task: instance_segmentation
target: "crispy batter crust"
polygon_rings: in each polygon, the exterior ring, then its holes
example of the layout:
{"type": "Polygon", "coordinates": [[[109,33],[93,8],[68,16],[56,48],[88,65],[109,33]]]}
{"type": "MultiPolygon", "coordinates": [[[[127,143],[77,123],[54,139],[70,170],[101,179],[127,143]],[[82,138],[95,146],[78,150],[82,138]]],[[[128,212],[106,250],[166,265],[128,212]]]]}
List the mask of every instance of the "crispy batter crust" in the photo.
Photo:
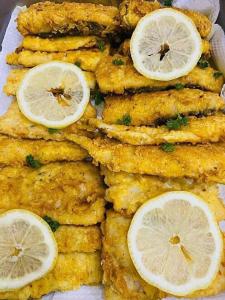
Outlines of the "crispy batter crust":
{"type": "Polygon", "coordinates": [[[111,170],[115,172],[124,171],[130,173],[153,175],[172,178],[183,177],[187,177],[207,180],[219,183],[225,183],[225,143],[199,145],[194,146],[186,145],[176,145],[174,152],[165,152],[158,146],[136,146],[115,142],[108,139],[98,138],[92,140],[86,137],[77,136],[69,134],[68,139],[80,145],[86,149],[96,162],[108,167],[111,170]]]}
{"type": "Polygon", "coordinates": [[[170,130],[165,126],[161,126],[156,128],[143,126],[139,127],[119,125],[112,125],[105,123],[98,119],[90,119],[89,124],[93,127],[97,128],[101,131],[105,133],[110,138],[115,138],[121,142],[133,145],[158,145],[164,143],[192,143],[190,144],[213,142],[225,142],[225,114],[217,114],[219,115],[205,117],[201,118],[192,117],[188,118],[188,124],[176,130],[170,130]]]}
{"type": "MultiPolygon", "coordinates": [[[[151,2],[143,0],[125,0],[120,4],[120,8],[119,8],[122,21],[122,25],[126,28],[124,29],[130,30],[134,29],[140,19],[147,14],[158,9],[163,8],[158,1],[151,1],[151,2]]],[[[212,24],[208,18],[202,14],[198,12],[183,9],[173,8],[183,13],[192,19],[192,20],[195,24],[200,34],[203,38],[206,38],[210,33],[212,26],[212,24]]]]}
{"type": "Polygon", "coordinates": [[[107,56],[101,60],[97,67],[96,72],[96,79],[102,93],[111,93],[122,94],[127,91],[127,92],[160,90],[164,90],[174,86],[180,83],[187,87],[200,87],[201,89],[211,91],[216,93],[220,93],[224,82],[223,75],[218,78],[213,77],[216,70],[210,67],[203,69],[196,67],[187,75],[170,81],[158,81],[147,78],[143,76],[136,71],[130,58],[125,56],[117,55],[112,56],[107,56]],[[123,60],[124,64],[120,66],[113,64],[114,59],[119,59],[123,60]]]}
{"type": "Polygon", "coordinates": [[[110,124],[116,124],[122,119],[124,115],[128,115],[131,117],[131,121],[130,125],[140,126],[141,125],[152,125],[163,118],[163,120],[177,116],[177,114],[188,115],[192,115],[207,114],[213,111],[223,110],[225,107],[225,102],[219,95],[210,92],[206,92],[196,89],[188,89],[178,90],[180,91],[174,90],[164,91],[121,96],[109,96],[105,98],[105,103],[103,113],[103,122],[110,124]]]}
{"type": "Polygon", "coordinates": [[[97,48],[81,50],[70,51],[64,52],[44,52],[38,51],[22,50],[18,52],[14,52],[10,54],[8,54],[6,60],[8,64],[13,65],[21,65],[25,67],[33,67],[43,63],[46,63],[52,61],[61,61],[70,63],[74,64],[78,63],[80,64],[80,68],[86,71],[95,71],[98,64],[103,57],[109,54],[109,46],[106,46],[105,50],[102,52],[97,48]]]}
{"type": "Polygon", "coordinates": [[[83,3],[70,3],[66,2],[59,4],[47,1],[31,5],[28,9],[20,13],[17,21],[19,32],[23,35],[33,35],[49,33],[54,34],[69,34],[73,32],[85,35],[97,34],[101,36],[105,36],[116,32],[119,26],[119,13],[117,7],[105,6],[99,4],[83,3]]]}
{"type": "Polygon", "coordinates": [[[129,174],[125,172],[120,172],[116,173],[111,171],[105,167],[101,167],[101,172],[105,177],[105,182],[108,186],[106,193],[106,200],[113,203],[114,210],[126,216],[130,216],[134,214],[139,207],[148,200],[166,192],[173,191],[188,191],[198,195],[204,199],[214,213],[218,222],[225,219],[225,207],[220,197],[219,187],[217,184],[206,182],[200,182],[185,178],[180,178],[170,179],[153,176],[134,174],[129,174]]]}

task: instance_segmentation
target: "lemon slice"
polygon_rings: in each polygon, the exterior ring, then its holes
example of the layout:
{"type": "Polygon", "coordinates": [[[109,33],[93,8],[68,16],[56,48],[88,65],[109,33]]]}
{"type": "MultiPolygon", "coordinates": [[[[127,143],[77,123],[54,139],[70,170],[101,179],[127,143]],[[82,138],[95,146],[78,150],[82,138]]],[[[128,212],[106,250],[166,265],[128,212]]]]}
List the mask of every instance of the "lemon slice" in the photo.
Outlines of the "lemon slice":
{"type": "Polygon", "coordinates": [[[130,255],[137,270],[141,277],[147,282],[170,294],[181,296],[185,296],[197,290],[207,288],[215,277],[219,269],[223,248],[223,242],[219,228],[208,206],[199,198],[192,193],[184,192],[169,192],[151,200],[144,204],[136,213],[131,223],[128,233],[128,244],[130,255]]]}
{"type": "Polygon", "coordinates": [[[35,280],[43,276],[53,268],[56,261],[58,251],[54,236],[50,228],[46,222],[34,214],[28,211],[27,210],[16,210],[12,210],[0,215],[0,290],[4,291],[18,289],[35,280]]]}
{"type": "Polygon", "coordinates": [[[72,64],[56,61],[36,66],[27,72],[17,92],[17,98],[20,109],[27,118],[32,121],[50,128],[63,128],[71,124],[80,119],[84,112],[90,97],[90,91],[88,84],[84,75],[80,68],[72,64]]]}
{"type": "Polygon", "coordinates": [[[187,74],[195,67],[202,54],[202,43],[200,35],[195,25],[191,19],[182,13],[170,8],[166,8],[164,9],[160,9],[148,14],[140,20],[131,38],[130,49],[134,65],[138,72],[149,78],[157,80],[166,81],[178,78],[187,74]]]}

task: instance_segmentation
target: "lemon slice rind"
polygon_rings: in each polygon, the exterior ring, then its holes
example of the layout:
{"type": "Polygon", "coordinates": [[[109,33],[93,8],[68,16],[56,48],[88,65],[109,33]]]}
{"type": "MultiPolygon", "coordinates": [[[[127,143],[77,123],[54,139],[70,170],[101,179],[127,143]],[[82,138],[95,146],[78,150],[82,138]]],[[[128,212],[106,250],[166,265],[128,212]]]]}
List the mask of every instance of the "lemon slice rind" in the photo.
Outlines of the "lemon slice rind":
{"type": "MultiPolygon", "coordinates": [[[[52,270],[55,265],[58,253],[58,247],[50,227],[42,218],[29,211],[21,209],[13,209],[0,215],[0,230],[2,234],[6,229],[9,236],[5,237],[8,241],[14,241],[12,246],[9,242],[4,243],[4,235],[3,233],[0,238],[0,254],[1,258],[0,277],[0,291],[8,291],[21,288],[34,281],[41,278],[47,273],[52,270]],[[41,262],[41,267],[31,271],[20,277],[12,278],[13,275],[15,277],[16,266],[15,264],[16,256],[9,255],[10,251],[17,245],[20,245],[22,251],[20,255],[34,258],[41,262]],[[29,224],[29,228],[21,238],[21,245],[18,240],[18,236],[13,229],[13,225],[18,224],[18,222],[29,224]],[[5,261],[7,255],[9,263],[15,262],[11,272],[5,279],[1,273],[4,269],[3,264],[5,261]],[[37,230],[40,232],[42,240],[35,240],[34,236],[31,237],[32,230],[37,230]],[[38,253],[37,248],[41,244],[47,245],[47,250],[43,253],[38,253]],[[31,246],[27,248],[26,238],[32,239],[32,238],[34,237],[31,246]],[[2,250],[8,251],[4,257],[2,250]]],[[[18,265],[18,269],[23,267],[25,272],[25,264],[18,265]]]]}
{"type": "Polygon", "coordinates": [[[218,273],[222,257],[223,249],[223,242],[221,233],[214,217],[206,203],[200,197],[188,192],[169,192],[150,200],[140,207],[133,218],[127,235],[129,252],[136,269],[141,277],[148,283],[170,294],[178,296],[187,296],[197,290],[206,289],[213,281],[218,273]],[[149,209],[161,208],[171,200],[179,200],[181,199],[187,201],[193,206],[196,206],[202,209],[209,222],[210,232],[213,232],[213,236],[215,243],[215,249],[214,254],[211,258],[211,263],[206,276],[201,279],[192,279],[186,284],[177,286],[170,283],[161,276],[156,275],[151,272],[143,265],[142,258],[138,249],[136,241],[138,230],[139,230],[144,216],[149,209]]]}

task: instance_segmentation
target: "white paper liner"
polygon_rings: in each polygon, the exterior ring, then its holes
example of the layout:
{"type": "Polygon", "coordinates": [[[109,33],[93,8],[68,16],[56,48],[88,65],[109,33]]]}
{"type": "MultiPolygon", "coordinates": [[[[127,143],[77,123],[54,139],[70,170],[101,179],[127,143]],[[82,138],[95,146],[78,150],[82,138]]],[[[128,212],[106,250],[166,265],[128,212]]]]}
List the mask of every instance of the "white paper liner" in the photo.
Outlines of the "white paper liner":
{"type": "MultiPolygon", "coordinates": [[[[5,61],[5,58],[8,53],[12,52],[20,45],[22,38],[16,28],[16,20],[18,13],[25,7],[16,7],[12,14],[2,45],[2,52],[0,52],[0,115],[4,113],[7,109],[12,100],[12,98],[5,95],[2,90],[7,78],[9,70],[13,68],[12,66],[8,66],[5,61]]],[[[79,290],[62,293],[58,292],[52,293],[41,298],[44,300],[103,300],[103,290],[102,286],[82,286],[79,290]]],[[[212,21],[217,19],[218,14],[219,0],[174,0],[175,6],[200,11],[209,16],[212,21]]],[[[225,300],[225,293],[220,295],[212,297],[202,298],[198,298],[198,300],[210,299],[215,300],[225,300]]],[[[221,190],[224,197],[225,195],[225,187],[221,185],[221,190]]],[[[173,300],[178,298],[171,297],[170,298],[166,298],[166,300],[173,300]]],[[[186,298],[179,298],[181,300],[186,298]]],[[[218,29],[215,26],[214,29],[218,29]]],[[[216,55],[215,57],[216,61],[217,59],[216,55]]],[[[225,223],[223,228],[225,229],[225,223]]]]}

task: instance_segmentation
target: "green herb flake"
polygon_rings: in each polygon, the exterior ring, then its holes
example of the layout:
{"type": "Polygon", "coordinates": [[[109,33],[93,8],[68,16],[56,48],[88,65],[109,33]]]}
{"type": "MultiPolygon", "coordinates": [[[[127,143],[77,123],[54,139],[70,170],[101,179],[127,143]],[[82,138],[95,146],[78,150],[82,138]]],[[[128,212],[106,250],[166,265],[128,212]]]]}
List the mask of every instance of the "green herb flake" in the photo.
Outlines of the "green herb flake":
{"type": "Polygon", "coordinates": [[[76,60],[75,65],[80,68],[81,66],[81,62],[79,61],[77,61],[76,60]]]}
{"type": "Polygon", "coordinates": [[[167,120],[166,125],[167,128],[171,130],[176,130],[180,128],[182,126],[187,126],[188,124],[188,118],[184,116],[181,116],[179,113],[176,119],[171,119],[167,120]]]}
{"type": "Polygon", "coordinates": [[[184,89],[185,86],[183,84],[179,83],[177,84],[175,84],[175,88],[176,90],[180,90],[184,89]]]}
{"type": "Polygon", "coordinates": [[[130,115],[129,114],[125,114],[122,118],[117,121],[117,124],[129,126],[127,125],[130,125],[132,120],[130,115]]]}
{"type": "Polygon", "coordinates": [[[175,149],[175,145],[170,143],[165,143],[160,146],[161,150],[163,150],[165,152],[173,152],[175,149]]]}
{"type": "Polygon", "coordinates": [[[95,90],[94,92],[93,90],[92,96],[96,106],[97,105],[98,105],[102,103],[103,101],[104,103],[104,97],[99,90],[95,90]]]}
{"type": "Polygon", "coordinates": [[[223,76],[223,73],[218,71],[216,71],[216,73],[215,71],[213,75],[215,79],[217,79],[222,76],[223,76]]]}
{"type": "Polygon", "coordinates": [[[207,68],[208,66],[209,68],[209,63],[206,59],[202,58],[198,61],[198,66],[203,69],[207,68]]]}
{"type": "Polygon", "coordinates": [[[53,128],[48,128],[48,133],[51,134],[58,133],[59,129],[53,128]]]}
{"type": "Polygon", "coordinates": [[[53,232],[54,232],[59,228],[60,224],[59,222],[46,215],[46,216],[43,217],[43,218],[48,224],[53,232]]]}
{"type": "Polygon", "coordinates": [[[26,162],[29,167],[36,169],[40,168],[42,165],[40,161],[35,159],[34,158],[32,155],[28,155],[27,157],[26,155],[26,162]]]}
{"type": "Polygon", "coordinates": [[[164,0],[164,6],[166,6],[171,7],[173,2],[173,0],[164,0]]]}
{"type": "Polygon", "coordinates": [[[124,61],[121,59],[114,59],[112,62],[113,64],[118,66],[123,65],[124,65],[124,61]]]}
{"type": "Polygon", "coordinates": [[[105,48],[105,42],[102,40],[98,40],[97,43],[97,45],[100,51],[103,52],[104,52],[105,48]]]}

